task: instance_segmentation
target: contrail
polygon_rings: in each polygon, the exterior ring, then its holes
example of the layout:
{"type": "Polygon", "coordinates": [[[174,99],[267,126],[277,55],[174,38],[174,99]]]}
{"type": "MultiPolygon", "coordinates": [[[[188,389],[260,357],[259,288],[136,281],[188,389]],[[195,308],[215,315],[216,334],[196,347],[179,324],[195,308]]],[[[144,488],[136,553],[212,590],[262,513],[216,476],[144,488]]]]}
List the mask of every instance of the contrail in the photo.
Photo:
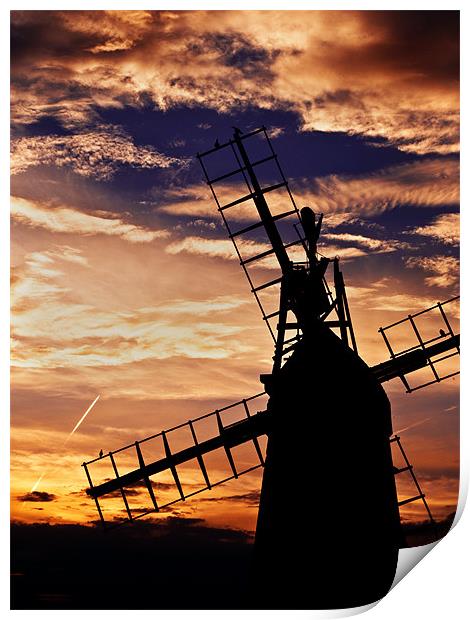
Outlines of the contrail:
{"type": "MultiPolygon", "coordinates": [[[[85,412],[66,439],[63,444],[65,446],[69,440],[75,432],[80,426],[88,414],[94,406],[100,397],[100,395],[98,395],[85,412]]],[[[47,473],[52,473],[45,471],[39,478],[31,489],[30,493],[32,493],[36,490],[39,485],[41,481],[47,473]]]]}
{"type": "Polygon", "coordinates": [[[35,484],[34,485],[31,490],[30,493],[33,493],[36,489],[43,478],[45,474],[42,474],[35,484]]]}
{"type": "Polygon", "coordinates": [[[428,421],[432,419],[432,417],[429,417],[427,418],[412,424],[406,427],[394,431],[394,434],[397,434],[402,433],[410,429],[423,424],[428,421]]]}
{"type": "Polygon", "coordinates": [[[65,445],[74,433],[80,426],[88,414],[94,406],[100,397],[100,395],[98,395],[77,423],[64,443],[64,445],[65,445]]]}

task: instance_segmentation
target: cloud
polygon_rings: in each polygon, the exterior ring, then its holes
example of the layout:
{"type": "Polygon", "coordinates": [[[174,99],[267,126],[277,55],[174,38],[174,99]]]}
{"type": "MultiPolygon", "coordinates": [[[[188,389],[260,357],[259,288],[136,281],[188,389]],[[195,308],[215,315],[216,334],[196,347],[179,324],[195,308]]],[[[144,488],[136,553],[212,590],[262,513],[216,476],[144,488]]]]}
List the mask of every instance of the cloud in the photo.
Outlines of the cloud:
{"type": "Polygon", "coordinates": [[[217,228],[217,224],[214,222],[208,222],[205,220],[200,219],[196,219],[196,220],[189,221],[187,224],[188,227],[191,227],[214,230],[217,228]]]}
{"type": "Polygon", "coordinates": [[[17,497],[18,501],[25,502],[50,502],[56,500],[56,495],[46,492],[32,491],[34,492],[27,493],[21,496],[17,497]]]}
{"type": "Polygon", "coordinates": [[[337,246],[332,244],[328,244],[320,243],[318,246],[318,251],[320,255],[325,256],[329,258],[334,257],[338,257],[344,261],[368,255],[367,252],[363,249],[355,247],[345,247],[337,246]]]}
{"type": "Polygon", "coordinates": [[[347,287],[347,292],[348,298],[354,307],[368,310],[381,311],[390,311],[404,313],[408,313],[415,310],[418,311],[429,306],[434,305],[435,301],[432,297],[427,297],[421,294],[399,293],[391,292],[398,287],[399,283],[395,278],[384,277],[372,283],[368,286],[358,286],[352,285],[347,287]]]}
{"type": "Polygon", "coordinates": [[[67,287],[57,281],[57,277],[63,275],[63,271],[57,263],[57,257],[54,259],[50,252],[41,253],[39,252],[32,252],[26,258],[24,271],[21,273],[15,269],[13,272],[12,291],[13,299],[12,298],[13,307],[24,310],[25,308],[30,307],[39,300],[43,302],[49,299],[53,299],[67,291],[67,287]]]}
{"type": "Polygon", "coordinates": [[[394,240],[378,239],[350,233],[327,233],[322,235],[322,238],[338,242],[343,242],[360,246],[370,253],[386,253],[395,251],[401,249],[407,249],[410,247],[408,243],[394,240]]]}
{"type": "Polygon", "coordinates": [[[156,313],[167,313],[173,315],[178,315],[182,314],[190,316],[206,316],[208,312],[212,311],[217,312],[223,312],[236,309],[245,304],[247,300],[229,296],[221,296],[198,301],[185,299],[178,299],[170,302],[159,304],[156,308],[142,309],[143,312],[156,313]]]}
{"type": "Polygon", "coordinates": [[[459,260],[451,256],[438,255],[431,257],[410,257],[405,259],[405,266],[410,269],[419,268],[432,274],[424,278],[425,285],[445,288],[452,287],[458,283],[459,279],[459,260]]]}
{"type": "Polygon", "coordinates": [[[198,500],[201,502],[230,502],[241,503],[250,506],[259,507],[260,493],[259,491],[251,491],[246,493],[224,496],[222,498],[218,497],[205,497],[198,500]]]}
{"type": "Polygon", "coordinates": [[[455,160],[432,159],[389,167],[371,175],[364,175],[359,177],[335,175],[317,178],[312,189],[306,185],[301,199],[315,210],[327,213],[348,212],[354,215],[372,216],[402,205],[425,206],[458,205],[459,201],[459,163],[455,160]]]}
{"type": "MultiPolygon", "coordinates": [[[[184,253],[238,261],[238,256],[230,239],[223,239],[189,236],[168,244],[164,250],[169,254],[174,255],[184,253]]],[[[272,244],[238,237],[237,242],[237,247],[243,260],[251,258],[272,250],[272,244]]],[[[248,267],[253,270],[260,269],[279,270],[280,266],[276,255],[272,254],[252,262],[248,267]]],[[[305,254],[303,246],[299,243],[286,249],[291,261],[300,262],[305,261],[305,254]]],[[[359,256],[363,253],[359,250],[348,252],[347,248],[328,248],[329,256],[332,251],[347,257],[359,256]]]]}
{"type": "MultiPolygon", "coordinates": [[[[12,289],[12,325],[14,341],[13,366],[48,369],[56,367],[116,366],[151,359],[164,359],[173,357],[211,359],[223,359],[249,349],[250,345],[233,337],[242,330],[237,310],[248,301],[234,296],[221,296],[199,300],[177,299],[128,310],[95,307],[93,297],[82,299],[80,288],[72,288],[80,275],[76,270],[85,267],[74,259],[76,255],[67,249],[63,258],[58,250],[31,253],[25,257],[24,265],[16,270],[16,277],[12,289]],[[68,269],[70,255],[74,257],[68,269]]],[[[93,278],[93,269],[89,264],[87,277],[93,278]]]]}
{"type": "Polygon", "coordinates": [[[13,119],[16,124],[32,123],[44,117],[53,117],[66,126],[98,120],[98,108],[138,107],[150,104],[164,110],[178,106],[203,106],[227,113],[254,104],[263,109],[284,109],[297,112],[301,120],[301,130],[338,131],[384,139],[405,151],[446,153],[458,151],[459,117],[459,20],[457,11],[420,12],[342,11],[153,11],[131,12],[101,11],[98,18],[90,11],[56,12],[12,12],[12,57],[13,119]]]}
{"type": "MultiPolygon", "coordinates": [[[[406,249],[410,247],[408,243],[394,240],[383,240],[347,233],[329,233],[322,236],[325,241],[319,243],[318,250],[320,254],[331,258],[337,256],[344,260],[349,260],[371,254],[392,252],[401,249],[406,249]]],[[[227,260],[238,260],[232,241],[228,239],[220,239],[189,236],[169,243],[164,250],[169,254],[175,255],[183,252],[196,255],[221,258],[227,260]]],[[[269,244],[240,238],[237,241],[237,246],[243,259],[247,259],[268,251],[273,247],[269,244]]],[[[253,267],[259,267],[265,269],[279,269],[279,264],[275,256],[269,256],[253,263],[253,267]]],[[[305,260],[304,248],[300,245],[289,248],[288,252],[291,260],[301,262],[305,260]]]]}
{"type": "Polygon", "coordinates": [[[11,171],[13,175],[23,172],[32,166],[45,165],[52,165],[60,167],[69,167],[78,174],[87,177],[93,177],[100,180],[109,180],[123,164],[138,168],[167,168],[173,165],[186,165],[186,161],[161,154],[150,146],[136,146],[130,137],[121,128],[114,126],[103,126],[91,131],[62,136],[55,135],[24,137],[11,141],[11,171]]]}
{"type": "MultiPolygon", "coordinates": [[[[236,258],[236,253],[231,239],[214,239],[202,237],[190,236],[177,241],[172,242],[166,246],[165,251],[173,255],[185,252],[192,254],[205,255],[211,257],[217,257],[225,259],[231,259],[236,258]]],[[[240,240],[237,244],[242,254],[246,257],[254,256],[270,249],[270,245],[249,240],[240,240]]]]}
{"type": "Polygon", "coordinates": [[[285,129],[284,127],[274,126],[271,125],[269,128],[269,136],[271,140],[275,139],[279,137],[285,133],[285,129]]]}
{"type": "MultiPolygon", "coordinates": [[[[158,201],[155,207],[155,211],[169,214],[175,216],[192,216],[196,219],[203,217],[213,217],[217,215],[217,208],[210,193],[206,187],[200,183],[196,185],[188,186],[176,189],[172,188],[163,189],[160,187],[155,188],[153,192],[158,201]]],[[[241,219],[249,219],[253,217],[253,212],[245,207],[241,213],[241,219]]],[[[241,186],[229,186],[229,190],[233,192],[237,192],[240,196],[245,194],[245,189],[241,186]]]]}
{"type": "Polygon", "coordinates": [[[87,235],[94,235],[101,234],[119,237],[133,243],[148,243],[156,239],[168,236],[168,232],[164,230],[153,230],[132,224],[127,224],[117,216],[105,217],[82,212],[66,206],[54,207],[41,203],[17,197],[11,197],[11,214],[14,221],[35,228],[43,228],[51,232],[56,233],[87,235]]]}
{"type": "MultiPolygon", "coordinates": [[[[451,159],[429,159],[420,161],[388,167],[372,174],[358,176],[348,175],[330,175],[313,179],[298,179],[293,190],[297,204],[308,204],[314,211],[326,213],[324,226],[332,228],[346,222],[357,222],[358,217],[371,217],[400,206],[406,205],[430,207],[459,205],[459,161],[451,159]]],[[[154,210],[175,216],[214,217],[217,210],[212,198],[204,186],[188,186],[182,192],[169,189],[159,195],[159,203],[154,210]]],[[[230,222],[249,221],[256,217],[256,212],[248,202],[227,212],[230,222]]],[[[279,214],[285,204],[284,193],[272,192],[267,199],[272,211],[279,214]]],[[[241,185],[224,184],[224,192],[231,197],[237,197],[246,194],[246,189],[241,185]]]]}
{"type": "Polygon", "coordinates": [[[441,214],[432,220],[430,224],[412,229],[408,234],[415,234],[430,237],[435,241],[443,243],[447,245],[458,246],[460,242],[460,217],[458,213],[441,214]]]}
{"type": "Polygon", "coordinates": [[[92,34],[103,40],[89,49],[91,53],[111,52],[121,51],[132,48],[145,34],[152,21],[151,13],[147,11],[128,11],[111,10],[102,12],[98,21],[94,12],[82,12],[78,20],[73,13],[62,12],[64,22],[70,30],[90,36],[92,34]]]}

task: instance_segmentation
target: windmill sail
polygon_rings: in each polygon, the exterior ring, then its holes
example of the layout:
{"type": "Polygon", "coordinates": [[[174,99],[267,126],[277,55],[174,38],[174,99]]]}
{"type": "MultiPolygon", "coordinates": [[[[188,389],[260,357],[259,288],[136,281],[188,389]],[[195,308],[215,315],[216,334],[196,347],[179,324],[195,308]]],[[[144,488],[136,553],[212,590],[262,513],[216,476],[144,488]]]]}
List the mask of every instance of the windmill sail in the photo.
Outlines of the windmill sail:
{"type": "Polygon", "coordinates": [[[357,352],[356,343],[343,280],[338,259],[331,260],[318,254],[316,245],[321,227],[322,215],[317,222],[312,211],[305,207],[299,211],[265,126],[245,134],[236,129],[231,140],[197,156],[217,207],[261,313],[275,344],[274,367],[279,368],[302,337],[304,327],[299,320],[299,313],[292,304],[292,297],[285,284],[287,278],[308,279],[307,286],[310,290],[309,301],[311,308],[329,327],[338,331],[342,339],[357,352]],[[334,265],[334,274],[328,284],[327,270],[330,263],[334,265]],[[336,313],[336,319],[331,320],[330,312],[336,313]]]}
{"type": "MultiPolygon", "coordinates": [[[[136,520],[205,491],[264,466],[265,450],[265,435],[269,432],[271,415],[266,409],[267,394],[262,392],[151,436],[87,462],[83,463],[89,486],[86,493],[95,501],[102,524],[116,522],[116,502],[110,505],[110,515],[103,514],[100,498],[122,498],[125,506],[125,515],[118,523],[136,520]],[[191,461],[200,468],[204,484],[196,490],[185,491],[176,468],[191,461]],[[228,475],[222,476],[217,472],[209,472],[204,460],[205,455],[219,449],[224,451],[230,467],[228,475]],[[149,494],[150,504],[145,510],[133,510],[125,491],[133,490],[138,483],[143,483],[149,494]],[[152,478],[163,471],[175,480],[174,488],[176,493],[173,497],[159,496],[159,484],[152,478]],[[251,464],[238,467],[232,453],[233,448],[249,443],[253,445],[251,464]],[[124,473],[119,471],[116,462],[124,451],[130,452],[134,467],[124,473]],[[144,456],[151,453],[152,443],[162,442],[163,448],[161,458],[156,460],[144,460],[144,456]],[[184,446],[176,442],[173,451],[173,436],[184,428],[189,439],[184,446]],[[110,463],[112,467],[104,468],[100,466],[103,462],[110,463]],[[112,477],[99,473],[107,470],[112,472],[112,477]],[[92,476],[95,469],[97,476],[92,476]]],[[[444,360],[459,353],[459,335],[455,334],[444,309],[459,299],[453,298],[412,316],[420,316],[438,307],[448,332],[418,347],[412,346],[404,351],[391,355],[391,359],[372,367],[372,372],[380,383],[397,378],[403,380],[406,375],[425,367],[433,360],[436,367],[444,360]]],[[[408,320],[408,318],[381,329],[381,333],[408,320]]],[[[425,498],[419,488],[418,496],[413,500],[425,498]]],[[[407,497],[402,504],[409,502],[407,497]]],[[[399,471],[408,471],[408,467],[399,471]]]]}
{"type": "MultiPolygon", "coordinates": [[[[271,415],[265,410],[250,415],[249,410],[249,403],[265,394],[259,394],[229,406],[222,410],[218,410],[126,446],[83,464],[89,484],[87,494],[94,499],[102,525],[106,527],[111,527],[138,520],[150,514],[159,512],[178,502],[187,500],[194,496],[249,473],[265,465],[266,441],[261,441],[270,431],[271,415]],[[178,472],[178,466],[196,459],[205,482],[196,490],[185,491],[186,482],[178,472]],[[219,449],[224,449],[230,469],[230,474],[226,476],[212,475],[204,460],[205,455],[219,449]],[[194,439],[194,445],[172,453],[169,443],[171,432],[188,427],[194,439]],[[106,480],[97,485],[93,484],[91,470],[96,463],[107,460],[111,463],[116,478],[106,480]],[[216,418],[219,433],[208,439],[199,443],[194,429],[200,422],[211,417],[216,418]],[[147,443],[157,440],[161,438],[165,446],[165,456],[158,461],[146,463],[142,455],[147,443]],[[124,450],[134,450],[134,460],[138,467],[120,476],[116,463],[117,456],[124,450]],[[239,467],[232,452],[235,447],[251,442],[255,449],[252,453],[252,464],[239,467]],[[164,498],[160,500],[160,484],[155,479],[156,474],[165,473],[167,480],[173,478],[177,494],[172,499],[164,498]],[[248,416],[228,426],[223,426],[220,413],[242,404],[248,416]],[[134,508],[130,502],[133,493],[140,488],[148,492],[148,508],[134,508]],[[124,510],[114,500],[106,506],[109,513],[103,509],[103,498],[117,499],[123,500],[124,510]]],[[[432,523],[433,519],[428,504],[402,446],[399,436],[395,435],[389,442],[397,444],[406,463],[405,467],[395,468],[395,475],[409,472],[419,494],[401,499],[398,503],[398,507],[421,500],[432,523]]]]}
{"type": "Polygon", "coordinates": [[[197,155],[216,204],[241,265],[272,338],[276,341],[275,330],[272,319],[277,318],[279,291],[282,275],[289,267],[290,262],[299,256],[303,256],[303,246],[305,239],[297,232],[301,226],[300,214],[265,127],[243,135],[235,132],[233,139],[213,149],[197,155]],[[267,202],[268,193],[271,207],[267,202]]]}
{"type": "Polygon", "coordinates": [[[120,511],[115,499],[123,499],[125,507],[124,521],[135,520],[153,512],[157,512],[179,501],[184,500],[256,469],[264,465],[265,440],[258,439],[269,431],[269,416],[266,410],[266,395],[264,392],[242,400],[113,451],[83,464],[89,484],[87,494],[93,498],[103,524],[112,520],[120,511]],[[139,487],[147,490],[150,501],[148,508],[133,509],[129,502],[139,487]],[[196,487],[194,477],[190,480],[180,475],[180,466],[191,462],[200,472],[200,484],[196,487]],[[229,471],[208,465],[206,456],[218,451],[223,451],[229,471]],[[246,449],[244,456],[245,465],[236,463],[236,448],[248,443],[253,447],[247,458],[252,461],[246,465],[246,449]],[[110,499],[108,516],[99,498],[110,499]]]}
{"type": "Polygon", "coordinates": [[[398,374],[408,393],[451,378],[459,374],[458,357],[460,353],[460,337],[455,332],[446,310],[457,311],[459,295],[442,303],[438,303],[422,311],[412,314],[401,320],[379,329],[390,354],[391,361],[383,364],[380,370],[381,376],[385,377],[389,368],[393,373],[401,366],[401,370],[398,374]],[[411,387],[405,375],[422,368],[426,370],[421,374],[420,383],[411,387]],[[403,341],[403,334],[413,335],[415,341],[412,346],[404,346],[403,341]],[[394,349],[393,342],[396,335],[399,349],[394,349]]]}

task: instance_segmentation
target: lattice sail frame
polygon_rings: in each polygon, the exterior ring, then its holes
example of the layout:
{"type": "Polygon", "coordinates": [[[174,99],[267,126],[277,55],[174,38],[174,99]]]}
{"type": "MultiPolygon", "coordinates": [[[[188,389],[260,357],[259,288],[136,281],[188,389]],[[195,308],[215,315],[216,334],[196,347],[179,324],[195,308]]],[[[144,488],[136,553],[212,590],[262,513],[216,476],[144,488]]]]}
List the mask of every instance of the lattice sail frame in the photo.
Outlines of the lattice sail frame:
{"type": "MultiPolygon", "coordinates": [[[[241,265],[268,329],[274,341],[276,341],[275,331],[269,321],[278,315],[278,310],[271,312],[266,312],[259,292],[281,284],[281,276],[258,283],[255,282],[249,268],[256,263],[274,255],[274,249],[270,248],[257,254],[244,258],[241,238],[255,231],[260,231],[263,227],[263,223],[253,211],[254,218],[258,220],[252,224],[233,230],[228,215],[228,210],[253,200],[254,194],[254,189],[247,175],[247,170],[240,160],[240,155],[237,151],[235,139],[229,141],[203,153],[197,155],[211,192],[241,265]],[[248,193],[225,204],[221,204],[219,189],[219,184],[241,174],[248,193]],[[233,154],[233,160],[237,167],[223,174],[211,178],[208,160],[211,155],[218,154],[227,149],[233,154]]],[[[256,136],[264,135],[269,151],[267,156],[250,162],[252,167],[256,169],[269,162],[273,162],[280,178],[277,183],[266,184],[261,181],[262,195],[285,188],[291,208],[272,215],[275,222],[289,218],[297,235],[297,239],[282,239],[284,248],[288,251],[305,243],[305,239],[298,232],[302,227],[299,210],[291,193],[288,182],[281,168],[265,126],[241,136],[240,140],[245,141],[256,136]]]]}
{"type": "Polygon", "coordinates": [[[399,364],[403,356],[412,354],[418,351],[429,351],[433,346],[436,353],[432,355],[427,355],[426,367],[432,372],[432,379],[416,386],[411,387],[405,375],[409,372],[415,372],[414,368],[398,375],[405,387],[407,394],[417,390],[453,377],[459,374],[459,369],[445,372],[440,375],[439,370],[443,365],[442,363],[460,354],[460,339],[455,333],[443,307],[459,301],[459,295],[444,302],[440,302],[422,311],[412,314],[385,327],[380,327],[378,331],[382,336],[391,358],[399,364]],[[410,324],[413,334],[418,341],[413,346],[394,351],[390,338],[390,333],[410,324]],[[440,320],[435,327],[434,332],[439,334],[428,338],[423,338],[416,320],[419,317],[431,316],[434,311],[435,318],[440,320]],[[440,350],[439,344],[446,340],[452,345],[445,350],[440,350]]]}
{"type": "MultiPolygon", "coordinates": [[[[150,514],[160,512],[173,505],[263,467],[265,463],[265,456],[266,436],[269,430],[270,414],[265,410],[253,413],[250,409],[267,395],[263,392],[237,402],[161,432],[82,464],[90,486],[87,492],[94,500],[102,525],[107,528],[119,526],[138,520],[150,514]],[[187,493],[183,490],[186,484],[177,470],[177,466],[188,461],[188,454],[197,461],[205,484],[196,490],[187,493]],[[231,475],[216,479],[211,476],[204,460],[204,455],[218,448],[224,449],[231,475]],[[117,490],[122,500],[126,517],[120,520],[106,520],[105,512],[98,498],[106,496],[106,487],[113,488],[107,494],[113,498],[117,490]],[[169,501],[162,501],[157,497],[159,485],[150,478],[157,472],[166,472],[171,474],[179,496],[169,501]],[[158,462],[146,464],[143,454],[144,445],[160,437],[164,440],[165,457],[158,462]],[[232,450],[236,447],[251,442],[254,447],[254,461],[252,465],[238,468],[232,450]],[[172,452],[170,445],[172,433],[185,427],[189,429],[194,444],[179,451],[172,452]],[[126,474],[120,475],[116,463],[118,455],[129,448],[135,450],[134,458],[139,467],[126,474]],[[109,461],[116,478],[103,480],[100,485],[95,486],[90,471],[91,465],[108,462],[109,461]],[[128,500],[134,494],[136,483],[144,482],[150,504],[148,509],[133,509],[128,500]],[[199,441],[197,435],[197,425],[211,418],[215,419],[218,433],[206,441],[199,441]],[[237,421],[224,425],[221,414],[239,407],[239,413],[237,421]]],[[[412,502],[422,501],[430,521],[435,523],[425,497],[402,446],[399,435],[390,439],[391,444],[396,443],[405,462],[405,467],[395,468],[395,476],[408,471],[419,494],[398,501],[399,508],[412,502]]],[[[113,516],[116,512],[115,507],[109,511],[113,516]]]]}
{"type": "Polygon", "coordinates": [[[264,466],[264,445],[260,445],[259,437],[266,435],[269,417],[265,409],[267,397],[265,391],[155,434],[142,440],[132,443],[82,464],[89,484],[87,494],[93,498],[103,526],[107,523],[98,498],[107,496],[113,497],[118,489],[128,517],[121,522],[134,521],[154,512],[159,512],[175,503],[186,499],[264,466]],[[177,467],[191,460],[196,460],[205,483],[195,491],[185,492],[177,467]],[[216,477],[205,464],[204,455],[221,448],[225,453],[230,470],[230,475],[216,477]],[[171,475],[179,496],[169,501],[161,501],[154,495],[160,484],[150,478],[163,472],[171,475]],[[144,482],[151,502],[150,507],[146,510],[134,512],[127,499],[134,493],[132,489],[140,482],[144,482]],[[252,442],[255,457],[254,462],[247,467],[237,468],[232,450],[237,447],[252,442]],[[147,463],[144,456],[146,446],[161,438],[165,455],[158,460],[147,463]],[[119,471],[116,461],[120,454],[132,449],[133,468],[124,473],[119,471]],[[104,477],[96,484],[91,472],[92,467],[98,465],[105,466],[108,462],[111,467],[107,467],[107,472],[113,474],[114,478],[104,477]],[[173,434],[183,430],[192,439],[182,447],[180,434],[180,444],[177,449],[172,450],[173,434]],[[254,412],[259,406],[263,410],[254,412]]]}
{"type": "MultiPolygon", "coordinates": [[[[245,134],[236,129],[233,139],[197,155],[210,190],[260,311],[275,345],[275,368],[281,366],[285,357],[302,337],[301,329],[297,328],[295,318],[291,310],[283,312],[282,282],[285,271],[284,252],[293,269],[306,267],[308,251],[300,213],[265,126],[245,134]],[[263,234],[269,224],[271,231],[282,246],[282,253],[277,250],[270,240],[263,251],[250,251],[260,246],[258,235],[263,234]],[[220,194],[227,196],[227,189],[221,184],[238,177],[241,183],[229,189],[230,200],[224,202],[220,194]],[[263,221],[254,204],[260,197],[265,202],[267,220],[263,221]],[[236,230],[230,220],[230,213],[243,205],[243,209],[237,214],[238,226],[236,230]],[[265,273],[272,271],[273,262],[278,274],[274,279],[265,273]],[[296,330],[295,336],[286,338],[285,330],[296,330]],[[211,157],[212,167],[216,164],[218,173],[211,174],[211,157]],[[240,222],[256,220],[248,225],[241,226],[240,222]],[[265,194],[269,194],[271,204],[267,204],[265,194]],[[256,148],[251,144],[254,139],[258,141],[256,148]],[[268,164],[272,164],[269,170],[263,169],[268,164]],[[248,193],[243,194],[240,184],[248,193]],[[260,151],[263,156],[253,156],[260,151]],[[224,165],[231,169],[223,171],[224,165]],[[281,324],[277,323],[281,317],[281,324]]],[[[317,256],[334,264],[334,278],[331,288],[325,274],[323,282],[330,307],[322,318],[357,354],[357,347],[342,274],[339,268],[339,259],[327,259],[317,252],[317,256]],[[333,310],[338,318],[327,321],[327,316],[333,310]]]]}

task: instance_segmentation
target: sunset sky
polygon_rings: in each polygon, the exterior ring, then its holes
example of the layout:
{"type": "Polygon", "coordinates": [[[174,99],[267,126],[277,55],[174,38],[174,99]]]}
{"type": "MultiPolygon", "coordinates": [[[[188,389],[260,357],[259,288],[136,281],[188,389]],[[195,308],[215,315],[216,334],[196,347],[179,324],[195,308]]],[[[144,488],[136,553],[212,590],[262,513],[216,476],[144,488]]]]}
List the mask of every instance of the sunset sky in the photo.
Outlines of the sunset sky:
{"type": "MultiPolygon", "coordinates": [[[[271,371],[272,344],[194,155],[230,138],[235,125],[246,131],[266,125],[299,208],[307,205],[324,216],[321,252],[329,257],[340,256],[360,354],[371,366],[389,357],[377,328],[459,294],[459,12],[180,11],[20,12],[12,12],[11,213],[12,316],[11,517],[22,522],[88,523],[96,518],[94,504],[85,495],[86,480],[80,464],[106,452],[262,391],[258,374],[271,371]],[[99,394],[99,399],[72,437],[73,428],[99,394]]],[[[392,404],[393,421],[437,519],[454,511],[458,493],[458,377],[407,395],[398,379],[385,385],[392,404]]],[[[164,515],[205,519],[210,524],[254,530],[260,470],[184,503],[164,515]]],[[[401,515],[406,519],[424,519],[420,505],[409,504],[401,515]]],[[[286,488],[288,510],[300,510],[302,499],[290,497],[286,488]]],[[[454,305],[448,315],[458,332],[458,311],[454,305]]],[[[212,466],[219,473],[226,467],[221,456],[212,466]]],[[[187,469],[188,485],[195,484],[196,470],[187,469]]],[[[412,487],[405,485],[398,489],[405,498],[412,487]]]]}

